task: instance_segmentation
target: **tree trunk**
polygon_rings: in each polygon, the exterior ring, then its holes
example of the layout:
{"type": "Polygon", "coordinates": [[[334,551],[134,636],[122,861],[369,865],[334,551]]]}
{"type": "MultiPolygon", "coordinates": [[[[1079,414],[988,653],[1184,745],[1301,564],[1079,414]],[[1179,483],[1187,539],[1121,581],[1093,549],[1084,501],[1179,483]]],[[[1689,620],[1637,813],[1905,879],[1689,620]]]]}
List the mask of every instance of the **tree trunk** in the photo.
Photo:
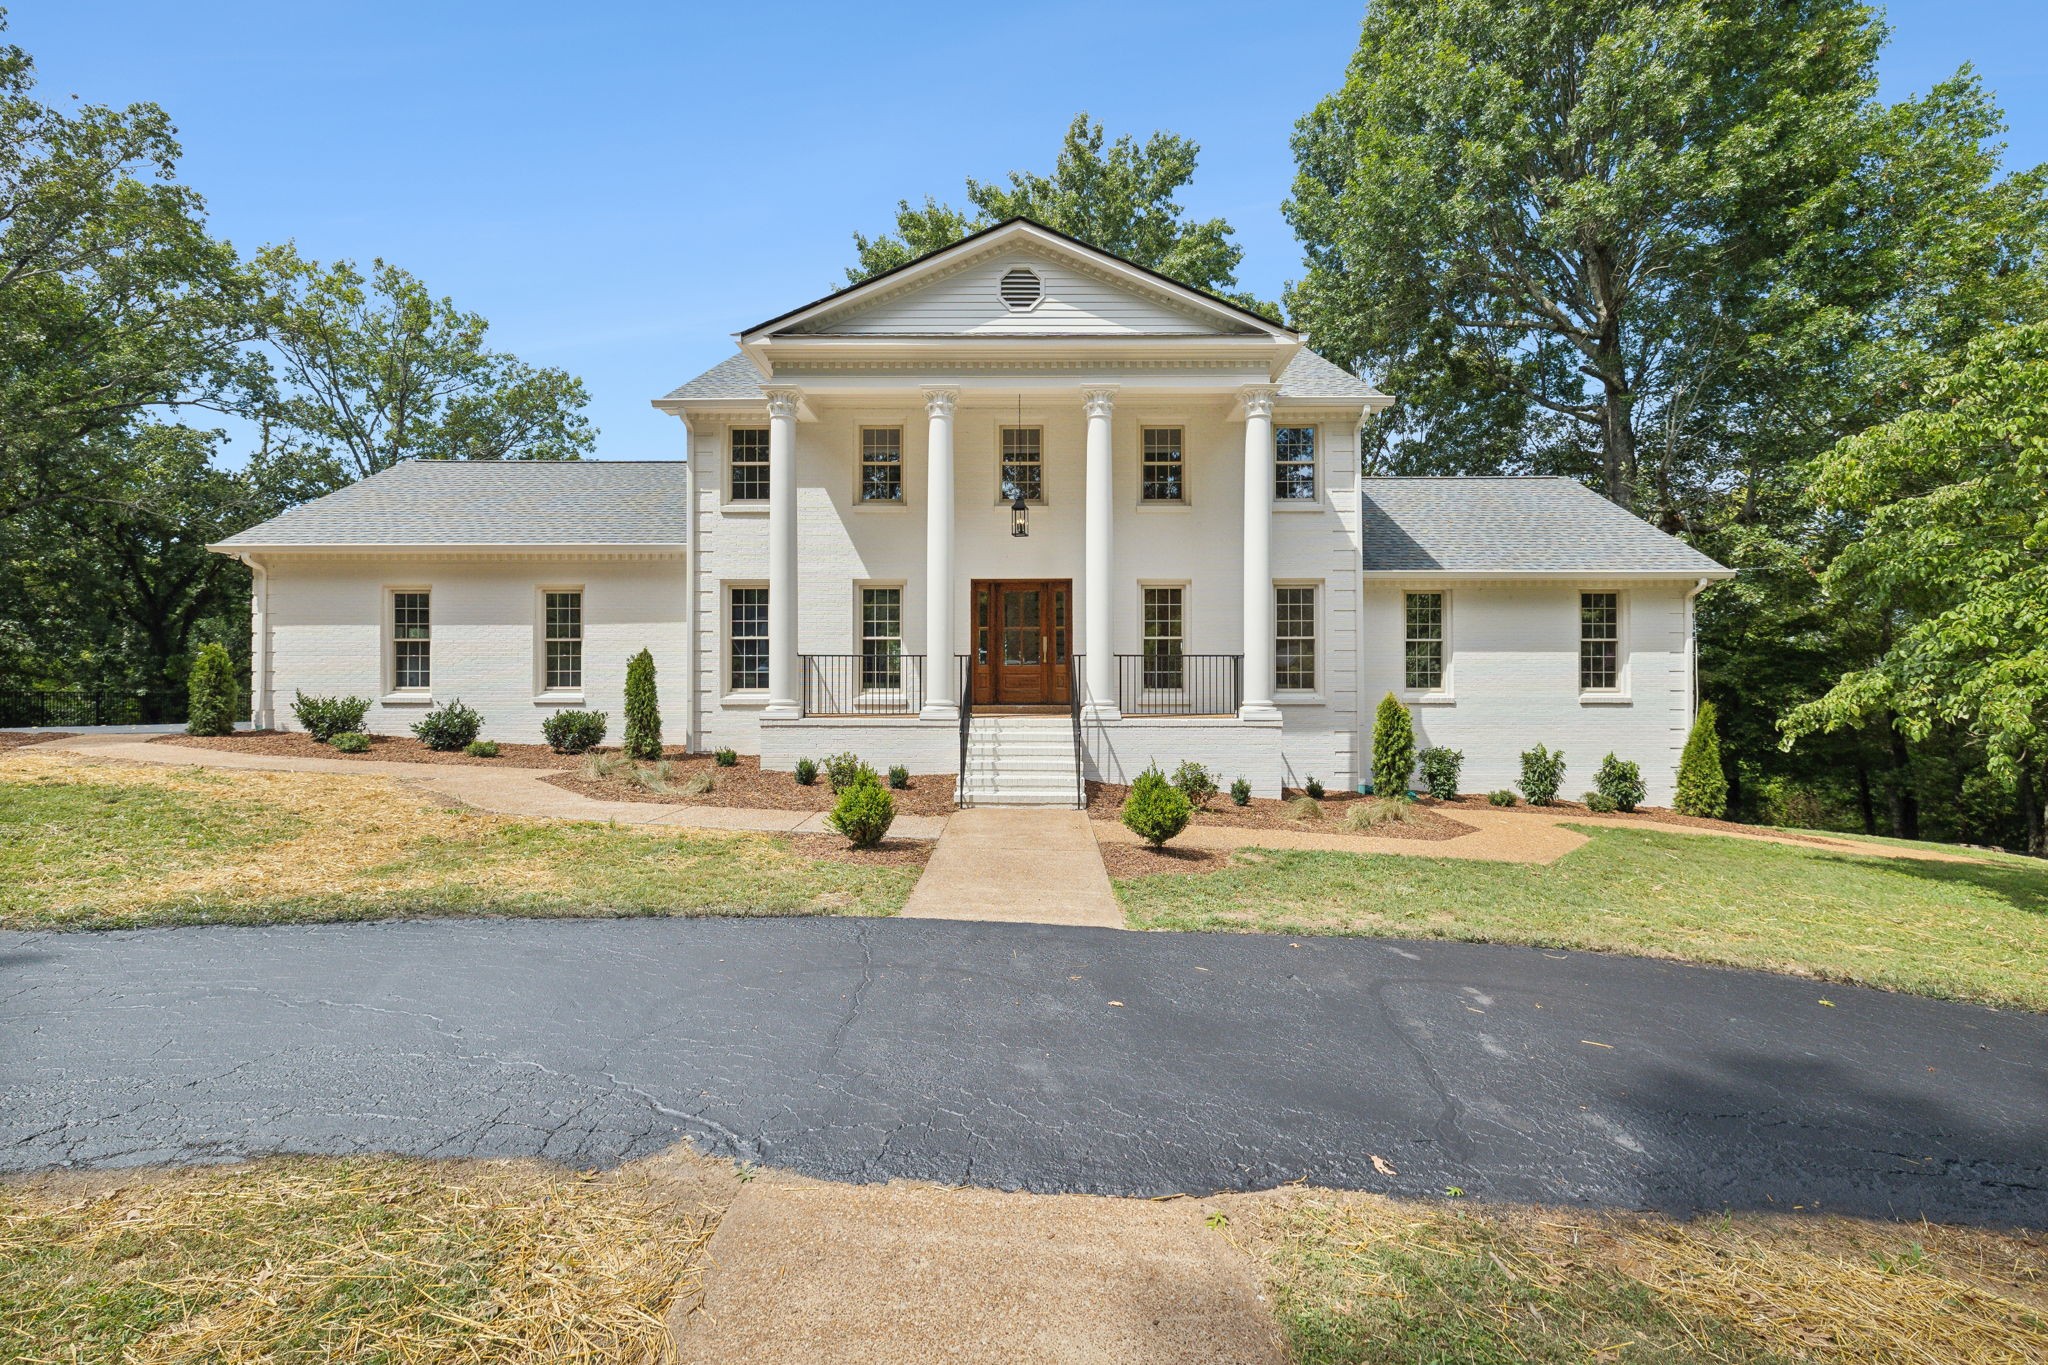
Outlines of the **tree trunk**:
{"type": "Polygon", "coordinates": [[[1610,500],[1625,508],[1633,508],[1637,459],[1637,441],[1632,422],[1632,395],[1623,379],[1617,376],[1603,379],[1605,393],[1602,408],[1602,447],[1604,491],[1610,500]]]}
{"type": "Polygon", "coordinates": [[[2039,797],[2031,760],[2023,758],[2018,784],[2025,852],[2037,856],[2048,856],[2048,811],[2044,811],[2039,797]]]}
{"type": "Polygon", "coordinates": [[[1888,713],[1886,717],[1892,763],[1891,779],[1889,789],[1893,837],[1915,839],[1920,837],[1918,802],[1913,789],[1907,740],[1897,727],[1896,717],[1888,713]]]}
{"type": "Polygon", "coordinates": [[[1875,836],[1878,832],[1876,816],[1869,770],[1865,763],[1858,761],[1854,769],[1856,778],[1858,807],[1865,835],[1875,836]]]}

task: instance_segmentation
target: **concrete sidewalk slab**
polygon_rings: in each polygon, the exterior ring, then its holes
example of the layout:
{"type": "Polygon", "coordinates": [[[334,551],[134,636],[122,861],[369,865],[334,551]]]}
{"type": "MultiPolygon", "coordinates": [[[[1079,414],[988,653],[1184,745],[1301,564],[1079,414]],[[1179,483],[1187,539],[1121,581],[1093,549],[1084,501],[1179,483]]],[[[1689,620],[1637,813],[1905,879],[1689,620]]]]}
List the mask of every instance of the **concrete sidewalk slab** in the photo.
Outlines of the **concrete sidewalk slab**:
{"type": "Polygon", "coordinates": [[[1252,1264],[1220,1231],[1203,1226],[1203,1203],[1028,1195],[907,1183],[850,1187],[766,1173],[744,1185],[706,1248],[707,1271],[701,1307],[672,1321],[683,1363],[749,1361],[751,1365],[856,1360],[875,1365],[1010,1365],[1014,1362],[1281,1365],[1289,1356],[1252,1264]]]}
{"type": "Polygon", "coordinates": [[[1125,928],[1124,917],[1113,894],[1088,817],[1081,811],[994,807],[966,809],[952,816],[901,913],[907,917],[1041,923],[1116,928],[1125,928]]]}

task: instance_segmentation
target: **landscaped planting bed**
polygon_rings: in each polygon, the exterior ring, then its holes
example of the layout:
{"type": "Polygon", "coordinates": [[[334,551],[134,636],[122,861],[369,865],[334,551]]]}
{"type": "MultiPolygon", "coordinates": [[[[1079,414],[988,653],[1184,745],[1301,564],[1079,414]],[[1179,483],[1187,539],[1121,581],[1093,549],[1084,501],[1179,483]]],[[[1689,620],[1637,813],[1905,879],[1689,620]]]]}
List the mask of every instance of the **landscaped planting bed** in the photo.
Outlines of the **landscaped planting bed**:
{"type": "MultiPolygon", "coordinates": [[[[1320,809],[1320,818],[1305,818],[1295,804],[1306,794],[1290,789],[1286,800],[1254,797],[1246,806],[1235,806],[1226,790],[1195,809],[1189,825],[1234,829],[1277,829],[1338,835],[1357,834],[1361,837],[1436,840],[1452,839],[1473,832],[1472,827],[1431,808],[1431,803],[1416,801],[1404,821],[1387,821],[1366,832],[1348,830],[1344,820],[1350,806],[1371,799],[1348,792],[1331,791],[1315,803],[1320,809]]],[[[1130,789],[1124,785],[1089,782],[1087,812],[1092,820],[1117,821],[1130,789]]]]}
{"type": "Polygon", "coordinates": [[[14,731],[0,731],[0,752],[29,745],[65,739],[74,738],[72,734],[59,732],[43,733],[29,733],[14,731]]]}
{"type": "Polygon", "coordinates": [[[579,755],[556,754],[545,744],[501,743],[496,758],[471,757],[459,750],[435,751],[413,736],[369,735],[369,751],[353,755],[319,742],[302,732],[248,731],[229,736],[209,737],[182,735],[157,736],[153,742],[177,746],[299,758],[555,769],[573,768],[582,761],[579,755]]]}
{"type": "MultiPolygon", "coordinates": [[[[648,780],[659,775],[652,763],[623,767],[615,756],[598,755],[600,761],[575,760],[568,770],[546,780],[596,799],[641,801],[700,806],[750,808],[823,813],[832,810],[835,797],[822,769],[811,786],[800,785],[790,772],[764,771],[754,756],[739,756],[732,766],[719,766],[712,755],[679,756],[666,760],[665,791],[648,786],[648,780]],[[692,792],[693,780],[708,774],[713,787],[707,792],[692,792]]],[[[954,811],[955,774],[912,775],[908,788],[890,790],[896,815],[948,815],[954,811]]],[[[879,769],[885,766],[885,757],[869,760],[879,769]]]]}

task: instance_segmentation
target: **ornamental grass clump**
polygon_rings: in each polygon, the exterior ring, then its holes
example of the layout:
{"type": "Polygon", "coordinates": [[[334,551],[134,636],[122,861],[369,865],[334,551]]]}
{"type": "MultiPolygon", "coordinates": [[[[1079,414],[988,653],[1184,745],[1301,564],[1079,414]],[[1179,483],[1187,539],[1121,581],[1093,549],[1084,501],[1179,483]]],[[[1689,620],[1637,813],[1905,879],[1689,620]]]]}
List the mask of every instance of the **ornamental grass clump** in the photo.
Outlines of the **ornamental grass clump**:
{"type": "Polygon", "coordinates": [[[1353,832],[1367,832],[1385,825],[1406,823],[1414,817],[1414,803],[1405,796],[1376,796],[1348,804],[1342,819],[1343,827],[1353,832]]]}
{"type": "Polygon", "coordinates": [[[625,724],[622,747],[627,756],[636,760],[651,761],[661,759],[663,744],[656,683],[656,671],[651,652],[644,648],[629,660],[625,685],[625,724]]]}
{"type": "Polygon", "coordinates": [[[1320,821],[1324,815],[1323,807],[1316,797],[1309,795],[1302,795],[1287,801],[1286,812],[1289,818],[1301,821],[1320,821]]]}
{"type": "Polygon", "coordinates": [[[881,843],[892,823],[895,814],[893,797],[869,768],[863,777],[841,790],[833,810],[827,817],[827,823],[856,849],[874,848],[881,843]]]}
{"type": "Polygon", "coordinates": [[[238,693],[232,661],[224,647],[216,642],[201,646],[194,661],[188,681],[188,716],[187,733],[196,736],[222,736],[232,734],[238,703],[238,693]]]}
{"type": "Polygon", "coordinates": [[[1719,819],[1727,814],[1728,784],[1722,764],[1720,744],[1716,728],[1717,712],[1713,702],[1702,702],[1683,750],[1677,782],[1674,809],[1688,816],[1719,819]]]}
{"type": "Polygon", "coordinates": [[[1383,795],[1399,796],[1405,794],[1415,766],[1415,741],[1412,720],[1407,708],[1389,691],[1378,705],[1373,733],[1372,776],[1374,792],[1383,795]]]}
{"type": "Polygon", "coordinates": [[[1542,806],[1553,804],[1566,775],[1565,757],[1561,750],[1553,751],[1540,744],[1520,755],[1521,777],[1518,784],[1523,795],[1531,805],[1542,806]]]}
{"type": "Polygon", "coordinates": [[[443,705],[429,710],[412,728],[413,733],[430,749],[441,752],[458,752],[478,737],[484,719],[480,713],[456,698],[443,705]]]}
{"type": "Polygon", "coordinates": [[[1121,823],[1153,848],[1159,848],[1185,829],[1192,815],[1192,806],[1187,796],[1168,782],[1156,765],[1143,771],[1132,785],[1120,813],[1121,823]]]}
{"type": "Polygon", "coordinates": [[[542,723],[543,735],[553,752],[565,754],[581,754],[594,748],[604,739],[608,724],[608,713],[577,710],[563,710],[546,717],[542,723]]]}

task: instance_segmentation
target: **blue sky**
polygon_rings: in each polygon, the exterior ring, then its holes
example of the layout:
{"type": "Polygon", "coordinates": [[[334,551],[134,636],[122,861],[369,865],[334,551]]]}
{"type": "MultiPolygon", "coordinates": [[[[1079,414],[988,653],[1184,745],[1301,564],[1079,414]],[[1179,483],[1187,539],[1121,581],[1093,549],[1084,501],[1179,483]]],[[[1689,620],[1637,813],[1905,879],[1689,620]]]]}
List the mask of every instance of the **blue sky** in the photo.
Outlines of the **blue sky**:
{"type": "MultiPolygon", "coordinates": [[[[306,5],[41,0],[11,9],[11,36],[37,59],[44,96],[161,103],[177,120],[186,151],[182,175],[208,197],[215,229],[246,250],[289,237],[314,258],[385,256],[491,320],[497,345],[584,376],[607,458],[667,458],[682,453],[681,427],[646,401],[730,353],[730,333],[834,288],[851,256],[850,232],[886,228],[898,198],[958,197],[963,178],[1047,167],[1068,119],[1084,108],[1117,133],[1172,129],[1202,144],[1201,170],[1183,202],[1194,215],[1227,217],[1246,250],[1241,283],[1270,298],[1301,271],[1299,251],[1279,212],[1293,173],[1287,138],[1297,117],[1340,82],[1363,9],[1361,3],[944,5],[369,3],[306,5]]],[[[2011,124],[2009,165],[2048,162],[2048,5],[2038,0],[1901,0],[1888,8],[1895,35],[1882,70],[1888,97],[1921,90],[1970,60],[1999,94],[2011,124]]]]}

